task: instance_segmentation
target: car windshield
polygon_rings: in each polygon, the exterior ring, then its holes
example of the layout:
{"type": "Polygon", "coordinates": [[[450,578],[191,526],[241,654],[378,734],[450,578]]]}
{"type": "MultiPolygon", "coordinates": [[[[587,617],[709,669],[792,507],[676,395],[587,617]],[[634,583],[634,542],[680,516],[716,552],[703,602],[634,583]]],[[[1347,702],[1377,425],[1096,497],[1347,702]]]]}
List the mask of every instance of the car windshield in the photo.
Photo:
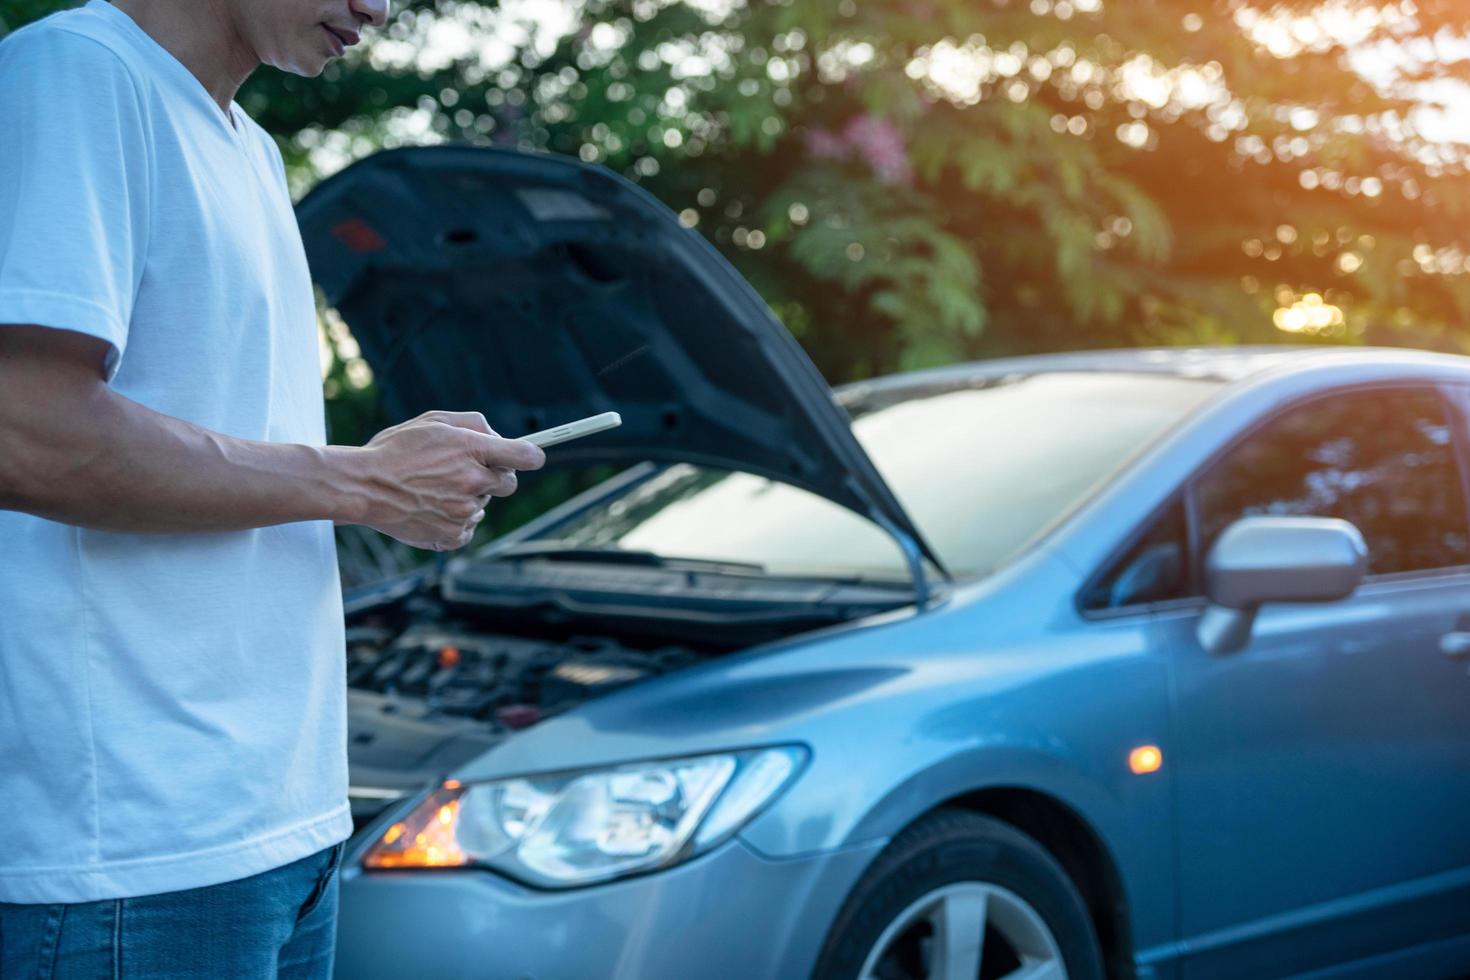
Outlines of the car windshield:
{"type": "MultiPolygon", "coordinates": [[[[1059,372],[999,378],[981,387],[890,396],[879,407],[853,409],[855,435],[905,509],[951,571],[966,578],[994,570],[1104,482],[1130,458],[1220,387],[1218,382],[1158,375],[1059,372]]],[[[835,577],[907,578],[905,561],[894,540],[870,520],[810,492],[754,475],[678,463],[600,503],[553,533],[567,547],[628,549],[672,556],[758,564],[776,575],[835,577]]]]}

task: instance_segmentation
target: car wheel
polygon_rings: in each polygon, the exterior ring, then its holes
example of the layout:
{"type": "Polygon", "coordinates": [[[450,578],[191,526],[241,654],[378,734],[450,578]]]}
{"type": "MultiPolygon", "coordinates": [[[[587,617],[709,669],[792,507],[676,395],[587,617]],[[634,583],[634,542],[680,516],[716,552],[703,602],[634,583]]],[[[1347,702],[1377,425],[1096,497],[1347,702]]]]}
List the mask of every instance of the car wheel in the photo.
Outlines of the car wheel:
{"type": "Polygon", "coordinates": [[[814,976],[819,980],[1098,980],[1104,976],[1100,949],[1083,900],[1057,861],[1033,839],[992,818],[960,810],[940,810],[918,821],[895,838],[855,888],[838,917],[824,947],[814,976]]]}

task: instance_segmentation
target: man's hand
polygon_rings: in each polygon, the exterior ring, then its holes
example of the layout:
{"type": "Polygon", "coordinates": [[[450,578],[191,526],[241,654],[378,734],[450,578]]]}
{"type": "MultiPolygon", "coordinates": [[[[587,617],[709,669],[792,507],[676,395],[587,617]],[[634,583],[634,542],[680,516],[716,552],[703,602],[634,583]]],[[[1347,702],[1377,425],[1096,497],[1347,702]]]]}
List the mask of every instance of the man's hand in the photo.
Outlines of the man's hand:
{"type": "Polygon", "coordinates": [[[499,437],[481,414],[432,411],[380,432],[364,448],[368,478],[362,518],[358,521],[413,546],[440,551],[457,549],[468,544],[490,498],[510,496],[517,487],[516,470],[538,470],[546,460],[543,451],[529,442],[499,437]]]}
{"type": "Polygon", "coordinates": [[[313,520],[366,524],[416,546],[444,550],[466,545],[489,499],[515,491],[515,471],[539,468],[545,460],[541,449],[525,441],[499,438],[478,413],[433,412],[383,431],[365,447],[315,446],[238,439],[159,413],[118,394],[102,380],[106,342],[74,332],[31,325],[0,324],[0,509],[19,510],[59,522],[107,531],[139,533],[180,533],[226,531],[313,520]]]}

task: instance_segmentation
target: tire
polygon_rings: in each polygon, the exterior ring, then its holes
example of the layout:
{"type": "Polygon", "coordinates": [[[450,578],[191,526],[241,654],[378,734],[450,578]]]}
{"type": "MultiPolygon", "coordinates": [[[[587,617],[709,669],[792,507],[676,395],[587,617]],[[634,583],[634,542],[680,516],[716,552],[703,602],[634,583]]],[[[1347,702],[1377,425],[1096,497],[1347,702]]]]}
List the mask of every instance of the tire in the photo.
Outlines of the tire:
{"type": "Polygon", "coordinates": [[[839,913],[820,955],[813,980],[997,980],[1013,973],[1023,964],[1053,963],[1053,969],[1036,974],[1060,980],[1103,980],[1101,950],[1084,902],[1062,867],[1039,843],[1005,823],[969,811],[946,809],[933,812],[904,830],[885,849],[857,885],[839,913]],[[981,931],[980,961],[972,976],[973,955],[965,947],[981,931]],[[945,929],[953,930],[953,945],[945,944],[945,929]]]}

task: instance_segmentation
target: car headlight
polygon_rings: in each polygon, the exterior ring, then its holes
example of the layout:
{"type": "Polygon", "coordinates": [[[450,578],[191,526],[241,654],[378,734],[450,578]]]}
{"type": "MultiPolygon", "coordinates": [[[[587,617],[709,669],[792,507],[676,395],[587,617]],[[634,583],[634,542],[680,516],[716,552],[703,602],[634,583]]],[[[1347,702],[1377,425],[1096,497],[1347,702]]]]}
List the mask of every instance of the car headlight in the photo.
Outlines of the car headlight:
{"type": "Polygon", "coordinates": [[[389,826],[363,858],[365,868],[487,867],[541,887],[567,887],[597,882],[672,865],[704,852],[726,840],[791,783],[808,756],[806,748],[791,746],[626,765],[601,770],[472,783],[448,781],[425,797],[407,816],[389,826]]]}

